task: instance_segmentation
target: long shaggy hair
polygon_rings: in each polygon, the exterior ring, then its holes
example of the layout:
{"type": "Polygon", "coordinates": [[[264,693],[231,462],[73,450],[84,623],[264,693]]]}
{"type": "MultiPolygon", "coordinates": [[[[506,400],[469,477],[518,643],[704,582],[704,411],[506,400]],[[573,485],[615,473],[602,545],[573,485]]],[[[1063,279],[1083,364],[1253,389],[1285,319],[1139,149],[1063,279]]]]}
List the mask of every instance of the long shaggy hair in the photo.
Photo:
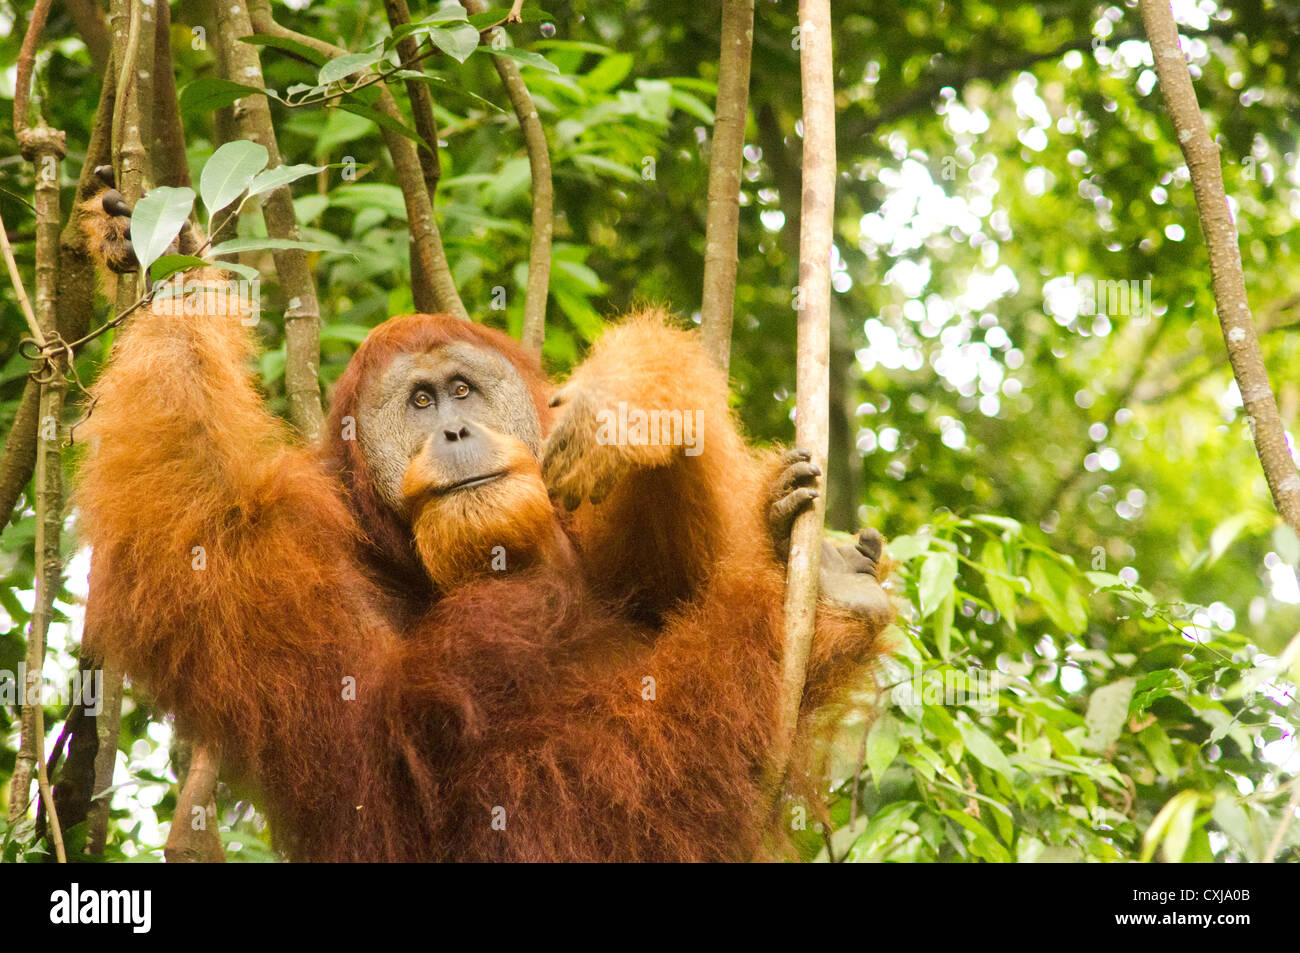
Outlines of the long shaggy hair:
{"type": "MultiPolygon", "coordinates": [[[[604,502],[562,519],[538,493],[510,518],[564,542],[513,571],[460,580],[435,592],[429,577],[455,547],[471,544],[476,530],[469,518],[435,510],[415,530],[379,502],[357,442],[347,438],[361,388],[397,354],[462,340],[501,352],[525,377],[544,430],[550,430],[549,384],[534,359],[501,334],[442,315],[395,318],[373,331],[338,384],[326,437],[319,448],[297,448],[265,409],[248,373],[250,334],[236,318],[144,312],[132,317],[97,388],[93,451],[83,466],[77,500],[93,560],[86,638],[147,687],[185,736],[220,748],[228,778],[253,787],[270,818],[276,842],[291,858],[309,860],[511,859],[740,860],[760,847],[769,796],[757,782],[773,743],[779,683],[784,574],[771,546],[764,515],[778,462],[746,447],[726,406],[726,383],[694,337],[649,313],[610,330],[574,378],[652,407],[675,406],[700,412],[704,451],[635,467],[604,502]]],[[[865,678],[884,628],[825,608],[819,614],[806,692],[806,719],[835,709],[865,678]]]]}

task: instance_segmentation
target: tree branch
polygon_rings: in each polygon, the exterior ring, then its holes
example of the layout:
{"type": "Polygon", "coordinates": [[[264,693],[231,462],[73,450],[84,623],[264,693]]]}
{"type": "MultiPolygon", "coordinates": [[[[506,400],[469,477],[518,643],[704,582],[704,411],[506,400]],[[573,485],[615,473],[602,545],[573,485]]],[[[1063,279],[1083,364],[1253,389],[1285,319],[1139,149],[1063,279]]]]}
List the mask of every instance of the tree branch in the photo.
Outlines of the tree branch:
{"type": "Polygon", "coordinates": [[[701,330],[704,343],[717,364],[724,370],[728,369],[732,332],[738,248],[739,204],[751,66],[754,8],[754,0],[723,0],[721,18],[721,47],[718,71],[718,86],[708,182],[701,330]]]}
{"type": "MultiPolygon", "coordinates": [[[[835,114],[829,0],[800,0],[799,8],[803,113],[803,176],[800,224],[800,275],[797,315],[798,336],[796,446],[812,450],[813,461],[826,471],[828,451],[830,265],[836,180],[835,114]]],[[[786,776],[796,730],[816,612],[825,504],[824,494],[817,495],[812,508],[797,516],[792,533],[785,603],[786,626],[778,713],[770,761],[765,770],[766,786],[776,804],[786,776]]]]}
{"type": "Polygon", "coordinates": [[[44,346],[46,342],[44,331],[40,326],[25,289],[2,219],[0,219],[0,253],[3,257],[21,311],[33,338],[39,346],[44,346]]]}
{"type": "MultiPolygon", "coordinates": [[[[468,320],[468,314],[455,287],[437,226],[415,145],[403,135],[382,127],[380,131],[393,161],[396,178],[403,194],[413,243],[412,272],[420,268],[429,279],[427,283],[413,278],[412,285],[417,310],[428,312],[444,312],[468,320]],[[425,287],[432,289],[432,298],[420,291],[425,287]]],[[[250,0],[248,7],[256,32],[293,40],[331,58],[345,55],[347,51],[330,43],[283,27],[273,19],[267,0],[250,0]]],[[[402,117],[392,94],[385,85],[379,84],[379,97],[374,108],[399,122],[402,117]]]]}
{"type": "MultiPolygon", "coordinates": [[[[540,355],[544,340],[554,222],[554,194],[548,144],[540,118],[517,63],[508,57],[492,56],[493,64],[506,90],[523,134],[530,165],[532,211],[528,277],[521,340],[525,347],[540,355]]],[[[483,0],[466,0],[465,7],[471,15],[485,12],[489,5],[483,0]]],[[[487,32],[491,44],[498,35],[504,35],[503,27],[497,26],[487,32]]],[[[518,22],[520,2],[507,18],[508,22],[518,22]]]]}
{"type": "MultiPolygon", "coordinates": [[[[310,440],[316,440],[324,423],[319,377],[320,349],[319,343],[320,311],[316,288],[305,250],[291,248],[272,251],[285,302],[284,320],[286,344],[285,388],[292,422],[310,440]]],[[[257,49],[239,39],[255,32],[246,4],[232,1],[215,3],[217,28],[214,37],[229,80],[258,87],[265,86],[257,49]]],[[[270,168],[281,166],[282,160],[266,96],[250,95],[234,103],[233,115],[240,138],[262,144],[268,151],[270,168]]],[[[269,236],[278,239],[300,239],[289,186],[281,186],[262,197],[262,208],[269,236]]]]}
{"type": "MultiPolygon", "coordinates": [[[[405,85],[411,105],[415,130],[423,141],[416,146],[430,202],[435,203],[436,189],[441,177],[441,168],[438,150],[438,134],[431,91],[428,85],[415,79],[406,79],[405,85]]],[[[411,22],[410,10],[405,0],[384,0],[384,6],[390,27],[394,30],[411,22]]],[[[414,64],[419,56],[419,45],[413,36],[407,35],[397,41],[396,47],[400,60],[405,64],[414,64]]]]}
{"type": "Polygon", "coordinates": [[[1251,425],[1255,446],[1277,511],[1293,530],[1300,532],[1300,481],[1267,372],[1247,298],[1236,229],[1229,210],[1223,182],[1218,146],[1211,140],[1202,117],[1168,0],[1140,0],[1140,8],[1152,51],[1161,91],[1191,178],[1199,218],[1208,251],[1212,289],[1230,363],[1251,425]]]}
{"type": "Polygon", "coordinates": [[[186,155],[184,134],[180,116],[170,41],[171,22],[169,4],[158,1],[155,31],[154,67],[155,75],[155,121],[153,125],[152,157],[155,177],[158,184],[173,187],[188,187],[192,185],[186,155]]]}
{"type": "Polygon", "coordinates": [[[108,32],[103,13],[97,3],[92,0],[65,0],[65,5],[83,40],[96,70],[102,75],[106,75],[111,56],[108,32]]]}
{"type": "Polygon", "coordinates": [[[217,818],[214,795],[220,768],[220,758],[215,751],[205,746],[196,744],[192,747],[188,765],[164,850],[164,857],[168,863],[225,862],[224,850],[217,832],[217,818]]]}
{"type": "MultiPolygon", "coordinates": [[[[826,471],[826,522],[831,528],[856,533],[862,484],[862,457],[856,445],[856,408],[859,402],[858,373],[850,326],[839,296],[832,294],[830,316],[829,466],[826,471]]],[[[797,262],[799,241],[797,227],[799,205],[796,197],[800,191],[800,171],[787,145],[780,121],[771,101],[756,101],[754,107],[758,143],[776,189],[783,222],[777,234],[783,253],[789,260],[797,262]]]]}
{"type": "MultiPolygon", "coordinates": [[[[416,147],[431,208],[436,208],[436,190],[441,177],[441,166],[438,148],[438,133],[431,90],[428,85],[415,79],[406,79],[405,85],[411,105],[416,132],[422,140],[416,147]]],[[[410,247],[412,295],[416,302],[435,299],[435,292],[428,273],[413,265],[418,258],[414,234],[409,239],[410,247]]],[[[417,40],[412,36],[405,36],[396,43],[403,68],[413,68],[422,60],[437,51],[433,48],[421,54],[417,40]]],[[[405,0],[385,0],[385,8],[391,29],[410,22],[410,12],[405,0]]]]}
{"type": "Polygon", "coordinates": [[[98,668],[103,672],[103,686],[101,708],[95,720],[96,746],[93,769],[94,780],[92,798],[88,814],[87,854],[100,855],[105,850],[111,796],[108,792],[113,783],[120,730],[123,687],[123,671],[106,659],[99,659],[98,668]]]}
{"type": "Polygon", "coordinates": [[[94,171],[98,166],[112,164],[111,133],[116,101],[116,74],[111,68],[105,70],[101,92],[77,186],[76,199],[60,238],[57,316],[59,334],[67,341],[74,341],[84,336],[89,329],[96,290],[95,267],[87,248],[86,234],[82,226],[83,211],[80,206],[104,186],[94,171]]]}
{"type": "MultiPolygon", "coordinates": [[[[62,587],[61,535],[63,511],[61,415],[66,384],[66,356],[57,352],[49,358],[52,366],[41,369],[34,482],[36,596],[31,615],[25,656],[26,678],[21,708],[21,738],[10,783],[9,816],[11,823],[25,815],[29,802],[30,784],[34,768],[57,860],[66,864],[67,858],[45,758],[43,675],[47,635],[56,594],[62,587]]],[[[44,124],[28,126],[26,114],[31,60],[39,43],[49,4],[39,2],[21,46],[28,57],[28,71],[20,70],[20,82],[16,89],[14,122],[22,157],[32,163],[35,182],[36,235],[35,264],[35,337],[50,342],[57,334],[56,295],[60,220],[60,161],[66,154],[66,136],[44,124]]],[[[6,258],[13,262],[7,242],[3,240],[6,258]]]]}
{"type": "Polygon", "coordinates": [[[15,417],[5,440],[3,454],[0,458],[0,528],[8,523],[20,495],[33,475],[36,458],[36,435],[39,405],[40,387],[29,377],[23,391],[15,417]]]}
{"type": "Polygon", "coordinates": [[[37,50],[51,4],[51,0],[36,0],[26,32],[20,48],[16,66],[16,77],[13,102],[13,117],[15,134],[20,137],[28,128],[29,100],[32,74],[37,50]]]}

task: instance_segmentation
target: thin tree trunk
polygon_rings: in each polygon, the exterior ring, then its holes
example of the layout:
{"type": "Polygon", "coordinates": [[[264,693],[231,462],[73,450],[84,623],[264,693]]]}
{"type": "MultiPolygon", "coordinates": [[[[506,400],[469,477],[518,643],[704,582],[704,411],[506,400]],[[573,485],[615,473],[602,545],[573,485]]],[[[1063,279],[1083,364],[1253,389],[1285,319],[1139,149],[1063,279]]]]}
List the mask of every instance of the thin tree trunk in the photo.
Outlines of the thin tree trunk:
{"type": "MultiPolygon", "coordinates": [[[[830,268],[836,177],[834,98],[829,0],[800,0],[801,73],[803,108],[803,175],[800,222],[800,278],[796,304],[798,336],[796,446],[812,450],[814,462],[826,470],[828,450],[830,268]]],[[[811,509],[797,517],[792,533],[785,605],[786,628],[778,715],[767,777],[767,789],[777,796],[785,779],[796,730],[816,612],[825,499],[821,493],[811,509]]]]}
{"type": "Polygon", "coordinates": [[[158,2],[157,7],[154,60],[155,78],[154,99],[156,107],[156,117],[153,127],[153,143],[152,152],[153,170],[158,184],[173,187],[192,187],[186,154],[184,134],[179,110],[170,40],[171,17],[168,3],[158,2]]]}
{"type": "Polygon", "coordinates": [[[540,354],[544,343],[554,222],[554,193],[548,143],[538,112],[515,61],[495,55],[494,65],[506,89],[523,133],[530,166],[532,206],[528,274],[521,342],[534,353],[540,354]]]}
{"type": "Polygon", "coordinates": [[[1251,428],[1255,446],[1277,511],[1292,529],[1300,534],[1300,477],[1288,447],[1286,434],[1267,372],[1247,298],[1236,229],[1228,205],[1222,178],[1219,149],[1206,130],[1168,0],[1140,0],[1140,8],[1152,51],[1161,91],[1191,178],[1198,214],[1208,251],[1212,289],[1228,356],[1251,428]]]}
{"type": "Polygon", "coordinates": [[[728,369],[733,321],[738,246],[739,202],[751,66],[754,0],[723,0],[721,20],[721,48],[719,62],[718,86],[708,184],[701,330],[705,346],[721,368],[728,369]]]}
{"type": "MultiPolygon", "coordinates": [[[[411,105],[415,130],[424,142],[416,146],[430,203],[436,206],[436,190],[441,177],[441,167],[438,149],[438,134],[431,91],[428,84],[416,79],[406,79],[405,86],[411,105]]],[[[389,25],[393,30],[412,21],[406,0],[383,0],[389,25]]],[[[413,36],[408,35],[397,41],[396,47],[400,60],[404,62],[414,62],[419,53],[419,44],[413,36]]]]}
{"type": "Polygon", "coordinates": [[[95,267],[88,250],[81,205],[105,186],[95,172],[95,168],[113,163],[111,136],[116,100],[117,77],[113,69],[108,68],[105,72],[99,100],[77,185],[76,198],[60,237],[57,302],[59,332],[67,342],[76,340],[88,333],[97,284],[95,267]]]}
{"type": "MultiPolygon", "coordinates": [[[[52,372],[54,380],[41,386],[40,435],[35,473],[35,511],[36,517],[35,554],[37,566],[36,595],[26,653],[27,679],[36,682],[36,703],[22,706],[22,740],[16,761],[10,798],[10,814],[25,810],[32,760],[35,764],[40,792],[58,862],[67,863],[61,826],[47,772],[44,742],[45,731],[42,669],[55,596],[62,586],[62,568],[60,541],[63,513],[62,462],[63,429],[61,418],[66,387],[64,375],[66,362],[56,358],[52,372]]],[[[54,199],[56,216],[50,223],[51,239],[45,251],[56,261],[58,226],[56,185],[54,199]]],[[[52,306],[47,310],[49,328],[53,330],[53,310],[52,306]]]]}
{"type": "MultiPolygon", "coordinates": [[[[381,127],[380,131],[393,161],[396,178],[404,198],[413,245],[411,272],[422,269],[428,281],[413,279],[412,286],[417,311],[448,313],[468,321],[468,314],[455,286],[437,226],[415,144],[402,135],[381,127]],[[424,289],[432,290],[432,298],[427,297],[424,289]]],[[[282,27],[272,17],[267,0],[250,0],[248,7],[256,32],[293,40],[331,58],[345,55],[347,51],[323,40],[282,27]]],[[[402,117],[391,91],[382,83],[377,86],[380,95],[373,108],[399,122],[402,117]]]]}
{"type": "Polygon", "coordinates": [[[214,749],[201,745],[192,745],[171,827],[164,849],[164,857],[168,863],[208,863],[225,861],[224,851],[218,832],[218,821],[214,797],[221,764],[220,757],[214,749]]]}
{"type": "MultiPolygon", "coordinates": [[[[415,130],[423,141],[416,146],[418,158],[431,210],[436,210],[436,191],[441,178],[441,164],[438,149],[438,133],[431,90],[427,84],[415,79],[405,79],[405,86],[411,105],[415,130]]],[[[420,258],[420,251],[413,232],[408,239],[411,267],[412,297],[418,310],[421,302],[436,301],[437,293],[430,271],[416,265],[420,258]]],[[[384,4],[390,28],[396,28],[411,21],[409,8],[405,0],[385,0],[384,4]]],[[[419,44],[413,36],[407,36],[397,41],[396,47],[400,59],[405,62],[414,62],[419,54],[419,44]]]]}
{"type": "MultiPolygon", "coordinates": [[[[62,832],[46,768],[43,675],[46,641],[56,595],[63,585],[60,543],[63,513],[61,416],[66,385],[66,354],[57,350],[46,355],[46,364],[35,369],[40,382],[35,470],[35,595],[25,656],[20,743],[11,780],[9,814],[11,824],[27,814],[31,779],[35,773],[57,860],[66,863],[62,832]]],[[[66,154],[66,135],[43,124],[29,128],[27,120],[27,98],[31,73],[31,57],[38,45],[49,3],[43,0],[36,7],[21,48],[28,68],[20,68],[14,108],[14,123],[22,157],[32,163],[35,183],[36,239],[34,315],[40,342],[54,343],[58,335],[56,306],[60,223],[60,162],[66,154]]]]}
{"type": "MultiPolygon", "coordinates": [[[[103,188],[103,183],[94,172],[95,168],[112,163],[111,134],[116,97],[116,73],[106,65],[100,97],[78,183],[75,202],[60,237],[57,303],[57,321],[60,335],[67,341],[79,339],[89,330],[96,288],[95,268],[86,245],[86,235],[82,228],[81,204],[103,188]]],[[[69,829],[86,820],[92,808],[92,797],[96,790],[95,759],[98,753],[101,719],[87,713],[83,707],[68,718],[71,735],[55,788],[55,799],[63,822],[69,829]]],[[[101,679],[107,679],[98,658],[83,654],[81,661],[83,672],[92,673],[99,670],[101,679]]],[[[69,438],[75,440],[75,432],[69,432],[69,438]]]]}
{"type": "MultiPolygon", "coordinates": [[[[524,137],[530,165],[532,210],[528,276],[521,342],[535,353],[540,354],[544,341],[554,221],[553,216],[554,193],[548,144],[539,115],[516,62],[504,56],[492,56],[493,64],[508,94],[524,137]]],[[[488,5],[484,0],[466,0],[465,6],[471,14],[486,12],[488,5]]],[[[491,33],[489,39],[505,32],[497,26],[491,33]]]]}
{"type": "MultiPolygon", "coordinates": [[[[831,297],[831,320],[829,446],[831,465],[826,472],[826,524],[832,528],[852,533],[859,528],[858,513],[863,481],[863,462],[856,443],[856,409],[859,403],[861,374],[858,369],[851,330],[839,296],[831,297]]],[[[758,141],[764,159],[773,175],[783,220],[778,239],[784,254],[797,263],[799,248],[798,223],[799,213],[800,171],[793,160],[777,113],[770,101],[754,104],[758,141]]]]}
{"type": "Polygon", "coordinates": [[[3,454],[0,458],[0,528],[7,524],[19,497],[33,475],[36,458],[36,435],[40,396],[40,387],[29,378],[26,382],[14,420],[6,437],[3,454]]]}
{"type": "Polygon", "coordinates": [[[95,720],[97,747],[94,759],[94,788],[88,816],[87,854],[102,855],[107,842],[107,833],[111,796],[107,792],[113,785],[120,728],[123,687],[123,671],[106,659],[100,659],[100,668],[103,674],[101,708],[95,720]]]}
{"type": "Polygon", "coordinates": [[[97,72],[104,75],[108,69],[111,57],[108,32],[103,13],[98,3],[93,0],[64,0],[65,5],[83,40],[97,72]]]}
{"type": "MultiPolygon", "coordinates": [[[[309,441],[317,439],[324,422],[319,379],[319,350],[320,311],[315,283],[303,249],[276,249],[272,253],[285,302],[284,322],[286,345],[285,387],[291,420],[309,441]]],[[[220,48],[220,58],[229,71],[226,79],[260,88],[264,83],[257,48],[239,40],[255,32],[245,3],[217,1],[215,41],[220,48]]],[[[269,168],[281,166],[282,162],[266,96],[251,95],[234,103],[234,117],[240,138],[261,144],[269,152],[269,168]]],[[[299,240],[299,233],[290,190],[286,184],[262,196],[262,210],[270,238],[299,240]]]]}

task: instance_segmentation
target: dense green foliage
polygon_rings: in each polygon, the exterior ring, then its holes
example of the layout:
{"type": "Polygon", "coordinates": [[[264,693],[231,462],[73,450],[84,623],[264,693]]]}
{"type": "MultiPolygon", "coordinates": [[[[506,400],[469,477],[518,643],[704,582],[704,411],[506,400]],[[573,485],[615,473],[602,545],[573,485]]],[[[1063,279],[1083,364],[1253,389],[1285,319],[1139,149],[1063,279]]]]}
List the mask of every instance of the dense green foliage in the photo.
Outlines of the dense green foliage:
{"type": "MultiPolygon", "coordinates": [[[[841,531],[870,522],[891,537],[903,610],[894,657],[882,668],[875,721],[844,726],[826,837],[807,826],[807,855],[854,860],[1255,860],[1265,856],[1300,763],[1296,746],[1300,545],[1275,517],[1219,334],[1191,186],[1164,113],[1135,5],[844,0],[835,4],[839,159],[830,522],[841,531]],[[1104,282],[1134,282],[1137,293],[1112,300],[1104,282]]],[[[719,38],[716,4],[550,0],[510,35],[550,139],[558,210],[545,359],[562,373],[615,313],[639,300],[667,301],[687,318],[699,312],[709,143],[719,38]]],[[[1300,196],[1295,125],[1300,16],[1281,3],[1176,3],[1204,115],[1220,144],[1254,313],[1286,423],[1300,413],[1300,341],[1296,319],[1300,196]]],[[[321,377],[328,389],[370,326],[412,307],[404,204],[365,95],[322,106],[287,107],[321,82],[317,67],[266,46],[262,59],[284,162],[327,167],[293,183],[303,238],[329,250],[312,254],[323,312],[321,377]]],[[[793,2],[758,2],[732,367],[739,416],[757,441],[791,440],[799,175],[799,79],[793,2]]],[[[529,167],[513,115],[486,51],[426,60],[442,142],[438,221],[461,295],[476,320],[519,331],[529,237],[529,167]]],[[[128,698],[110,856],[157,856],[175,798],[162,725],[128,698]]],[[[67,203],[93,115],[99,80],[67,14],[56,4],[39,64],[40,106],[49,124],[68,132],[67,203]]],[[[212,56],[191,28],[208,22],[206,3],[175,3],[173,37],[190,167],[197,173],[220,144],[212,56]]],[[[31,602],[33,520],[27,500],[0,540],[0,670],[17,668],[31,602]]],[[[325,2],[274,8],[279,22],[361,53],[388,35],[380,4],[325,2]]],[[[32,176],[6,125],[0,144],[0,207],[30,282],[32,176]]],[[[284,412],[282,306],[269,253],[243,256],[264,278],[262,377],[272,406],[284,412]]],[[[29,365],[16,351],[25,326],[11,288],[0,290],[0,431],[11,421],[29,365]]],[[[228,791],[221,803],[232,858],[269,859],[263,823],[228,791]]],[[[73,559],[50,664],[72,669],[86,561],[73,559]]],[[[24,25],[11,2],[0,2],[0,59],[9,83],[24,25]]],[[[0,707],[0,782],[7,782],[18,742],[13,709],[0,707]]],[[[77,355],[81,380],[91,381],[110,343],[105,337],[77,355]]],[[[5,859],[45,850],[23,829],[6,833],[5,859]]],[[[1278,856],[1296,858],[1300,825],[1292,825],[1278,856]]],[[[258,215],[242,216],[242,234],[264,234],[258,215]]],[[[64,712],[46,709],[52,744],[64,712]]]]}

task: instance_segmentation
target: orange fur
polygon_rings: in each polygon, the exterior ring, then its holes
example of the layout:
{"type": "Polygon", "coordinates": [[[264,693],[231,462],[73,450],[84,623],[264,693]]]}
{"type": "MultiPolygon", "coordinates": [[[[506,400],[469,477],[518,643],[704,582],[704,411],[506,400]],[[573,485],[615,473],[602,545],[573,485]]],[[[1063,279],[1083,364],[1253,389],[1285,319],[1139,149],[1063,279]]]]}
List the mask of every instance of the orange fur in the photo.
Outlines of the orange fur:
{"type": "Polygon", "coordinates": [[[448,477],[440,472],[432,455],[422,452],[407,468],[402,491],[414,516],[412,527],[418,553],[433,583],[445,593],[475,578],[486,576],[495,571],[513,571],[541,561],[556,561],[569,549],[560,545],[563,538],[535,459],[521,441],[483,429],[491,440],[505,448],[503,459],[508,462],[506,476],[471,493],[455,493],[445,497],[429,493],[429,487],[447,484],[448,477]]]}
{"type": "Polygon", "coordinates": [[[137,266],[133,253],[127,252],[129,238],[130,218],[126,216],[110,216],[104,213],[102,205],[104,195],[110,190],[105,187],[81,204],[81,226],[87,241],[87,250],[93,260],[103,262],[113,273],[122,273],[134,270],[137,266]]]}
{"type": "MultiPolygon", "coordinates": [[[[784,576],[772,550],[763,514],[777,459],[747,449],[727,408],[726,384],[692,334],[667,327],[658,313],[637,316],[610,331],[576,373],[568,391],[655,408],[699,411],[703,450],[598,445],[573,417],[570,452],[593,473],[624,472],[602,504],[584,503],[571,518],[552,509],[532,463],[474,495],[480,510],[424,500],[412,528],[379,504],[347,422],[364,381],[400,351],[464,339],[502,351],[529,380],[544,428],[550,430],[549,387],[534,361],[503,335],[444,316],[406,316],[372,331],[338,386],[327,442],[319,449],[297,449],[263,407],[247,371],[251,337],[234,317],[162,315],[155,309],[132,317],[97,388],[93,449],[82,469],[77,499],[94,557],[86,636],[144,682],[186,735],[220,747],[230,775],[257,787],[279,843],[294,859],[520,859],[735,860],[751,858],[761,839],[758,775],[772,743],[779,679],[784,576]],[[480,572],[488,548],[505,540],[507,572],[480,572]]],[[[820,613],[806,699],[823,714],[863,681],[883,628],[827,610],[820,613]]],[[[417,460],[407,474],[410,499],[429,481],[417,460]]]]}

